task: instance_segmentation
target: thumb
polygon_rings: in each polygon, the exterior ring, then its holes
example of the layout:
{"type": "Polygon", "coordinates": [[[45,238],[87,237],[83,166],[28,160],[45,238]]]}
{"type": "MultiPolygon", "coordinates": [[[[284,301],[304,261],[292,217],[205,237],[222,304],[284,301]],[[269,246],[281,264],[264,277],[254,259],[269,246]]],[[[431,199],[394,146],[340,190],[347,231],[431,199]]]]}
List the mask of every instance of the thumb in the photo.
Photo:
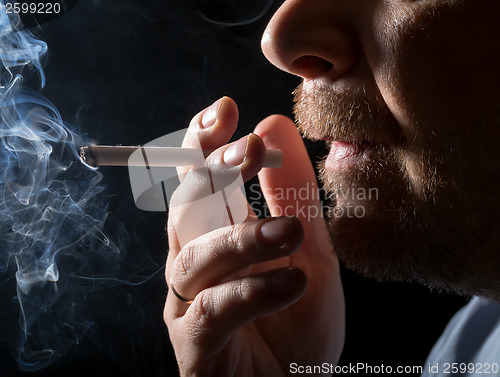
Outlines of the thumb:
{"type": "Polygon", "coordinates": [[[264,196],[272,216],[295,216],[300,219],[304,229],[304,245],[308,254],[326,252],[331,253],[331,246],[324,218],[322,205],[319,195],[319,190],[315,172],[301,136],[292,120],[284,116],[274,115],[262,120],[255,129],[255,133],[261,137],[267,149],[281,149],[283,153],[283,166],[278,169],[263,168],[258,175],[264,196]]]}

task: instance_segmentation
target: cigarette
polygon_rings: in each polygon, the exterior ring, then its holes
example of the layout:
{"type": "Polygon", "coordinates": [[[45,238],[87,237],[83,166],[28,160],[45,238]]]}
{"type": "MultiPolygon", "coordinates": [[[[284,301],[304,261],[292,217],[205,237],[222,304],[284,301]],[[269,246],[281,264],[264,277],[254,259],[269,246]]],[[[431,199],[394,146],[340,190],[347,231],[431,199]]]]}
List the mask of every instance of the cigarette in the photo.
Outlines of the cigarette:
{"type": "MultiPolygon", "coordinates": [[[[138,146],[121,146],[89,145],[80,148],[80,159],[86,164],[92,167],[105,166],[139,166],[158,167],[168,167],[191,166],[198,165],[203,162],[203,155],[199,149],[193,148],[169,147],[160,147],[148,146],[144,147],[138,146]],[[141,149],[143,159],[129,159],[132,154],[141,149]]],[[[270,149],[266,151],[264,167],[280,167],[282,164],[282,151],[278,149],[270,149]]]]}

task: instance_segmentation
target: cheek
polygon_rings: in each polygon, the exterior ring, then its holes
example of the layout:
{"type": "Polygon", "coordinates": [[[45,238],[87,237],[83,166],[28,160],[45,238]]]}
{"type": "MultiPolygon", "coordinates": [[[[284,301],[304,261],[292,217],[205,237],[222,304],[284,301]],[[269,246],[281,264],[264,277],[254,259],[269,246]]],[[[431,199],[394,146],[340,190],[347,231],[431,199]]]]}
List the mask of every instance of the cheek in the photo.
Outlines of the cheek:
{"type": "Polygon", "coordinates": [[[367,57],[377,85],[390,110],[400,125],[406,144],[401,167],[404,171],[414,193],[433,192],[429,186],[437,187],[452,182],[464,187],[474,174],[484,173],[484,166],[491,166],[488,156],[483,153],[482,148],[498,137],[500,130],[498,126],[500,95],[496,85],[500,80],[498,66],[500,54],[494,39],[500,37],[500,27],[494,15],[500,13],[500,3],[483,0],[439,1],[423,0],[419,2],[394,2],[389,5],[379,5],[373,23],[363,42],[367,57]],[[487,6],[496,8],[484,12],[487,6]]]}
{"type": "Polygon", "coordinates": [[[465,9],[455,1],[396,2],[391,5],[381,5],[377,10],[371,32],[364,42],[367,55],[377,85],[391,111],[403,129],[407,141],[428,143],[430,139],[436,139],[439,143],[452,132],[457,124],[463,123],[464,115],[484,110],[485,102],[491,102],[492,109],[498,100],[497,89],[492,84],[500,79],[499,73],[494,71],[492,62],[498,61],[498,50],[492,48],[488,36],[499,35],[497,23],[492,20],[485,20],[481,14],[481,0],[476,0],[478,5],[465,9]]]}
{"type": "Polygon", "coordinates": [[[429,101],[430,97],[435,96],[436,86],[432,84],[436,82],[438,72],[443,63],[443,57],[439,48],[440,43],[438,38],[430,36],[429,31],[425,30],[431,22],[430,16],[424,16],[428,13],[423,6],[398,5],[392,7],[388,6],[381,9],[374,25],[374,39],[367,54],[372,57],[370,61],[377,85],[388,106],[405,132],[407,141],[413,136],[418,118],[423,116],[419,109],[423,101],[429,101]]]}

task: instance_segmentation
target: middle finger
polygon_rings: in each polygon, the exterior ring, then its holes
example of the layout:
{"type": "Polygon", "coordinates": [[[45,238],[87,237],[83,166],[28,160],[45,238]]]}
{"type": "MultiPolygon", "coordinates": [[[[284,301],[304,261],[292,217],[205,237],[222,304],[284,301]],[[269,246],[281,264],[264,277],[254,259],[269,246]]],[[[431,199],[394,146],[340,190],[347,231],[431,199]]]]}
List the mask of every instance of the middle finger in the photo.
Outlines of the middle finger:
{"type": "Polygon", "coordinates": [[[194,240],[186,245],[175,258],[171,266],[170,283],[182,297],[194,298],[198,293],[207,288],[225,281],[233,276],[239,271],[254,264],[277,259],[288,256],[298,249],[303,239],[303,233],[301,223],[297,218],[281,217],[248,222],[216,230],[194,240]]]}

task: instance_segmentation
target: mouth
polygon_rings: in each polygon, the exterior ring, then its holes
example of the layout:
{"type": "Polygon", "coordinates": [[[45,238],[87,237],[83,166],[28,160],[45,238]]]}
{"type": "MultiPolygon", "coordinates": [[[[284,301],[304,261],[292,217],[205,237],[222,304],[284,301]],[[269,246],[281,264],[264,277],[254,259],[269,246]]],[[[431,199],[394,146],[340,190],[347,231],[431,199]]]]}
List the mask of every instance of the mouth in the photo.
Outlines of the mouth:
{"type": "Polygon", "coordinates": [[[360,167],[363,165],[367,165],[372,161],[372,157],[376,151],[377,147],[375,143],[368,141],[357,141],[335,140],[326,140],[330,146],[330,151],[325,161],[325,167],[327,170],[334,171],[349,170],[360,167]]]}

